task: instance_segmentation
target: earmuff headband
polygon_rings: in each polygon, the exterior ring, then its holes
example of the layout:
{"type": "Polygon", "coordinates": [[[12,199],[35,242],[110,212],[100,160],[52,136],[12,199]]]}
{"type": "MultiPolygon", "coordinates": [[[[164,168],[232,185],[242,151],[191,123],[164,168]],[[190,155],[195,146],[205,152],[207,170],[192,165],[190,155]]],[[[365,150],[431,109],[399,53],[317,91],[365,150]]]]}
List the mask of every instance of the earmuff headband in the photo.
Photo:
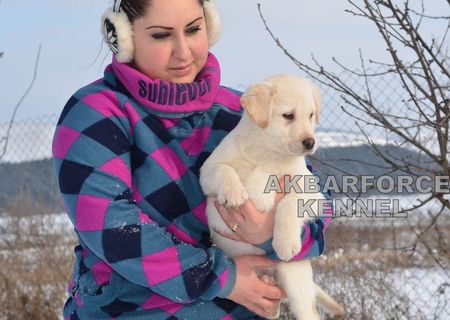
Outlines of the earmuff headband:
{"type": "Polygon", "coordinates": [[[117,12],[116,13],[120,11],[120,7],[122,0],[114,0],[113,11],[113,12],[117,12]]]}
{"type": "MultiPolygon", "coordinates": [[[[131,24],[125,12],[121,8],[122,0],[114,0],[113,7],[107,10],[102,17],[101,31],[105,41],[116,56],[119,62],[127,63],[132,61],[134,54],[133,32],[131,24]]],[[[205,0],[203,4],[208,36],[208,43],[210,47],[216,42],[219,37],[221,31],[220,18],[217,8],[212,0],[205,0]]]]}

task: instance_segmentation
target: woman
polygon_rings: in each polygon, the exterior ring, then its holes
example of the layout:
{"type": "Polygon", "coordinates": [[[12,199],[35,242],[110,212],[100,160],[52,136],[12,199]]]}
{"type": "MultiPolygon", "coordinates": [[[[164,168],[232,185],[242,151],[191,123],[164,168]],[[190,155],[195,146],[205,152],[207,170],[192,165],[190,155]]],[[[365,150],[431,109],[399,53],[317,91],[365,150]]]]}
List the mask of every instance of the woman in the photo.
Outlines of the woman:
{"type": "MultiPolygon", "coordinates": [[[[220,70],[217,60],[207,49],[216,39],[219,28],[217,17],[210,1],[188,0],[125,0],[115,2],[113,9],[105,14],[102,26],[106,40],[115,54],[111,65],[106,68],[103,78],[77,91],[67,103],[60,117],[53,142],[53,152],[59,185],[67,210],[80,243],[75,249],[76,258],[68,298],[64,308],[64,319],[255,319],[269,315],[283,295],[283,290],[260,281],[253,268],[273,266],[276,262],[265,257],[245,256],[230,260],[219,248],[211,246],[205,216],[205,198],[198,183],[199,167],[221,140],[239,121],[242,111],[239,102],[239,93],[220,86],[220,70]]],[[[239,227],[238,236],[266,248],[273,228],[273,213],[261,214],[248,202],[241,210],[249,222],[239,227]]],[[[323,252],[323,222],[318,220],[303,236],[305,250],[300,253],[301,257],[317,255],[323,252]]]]}

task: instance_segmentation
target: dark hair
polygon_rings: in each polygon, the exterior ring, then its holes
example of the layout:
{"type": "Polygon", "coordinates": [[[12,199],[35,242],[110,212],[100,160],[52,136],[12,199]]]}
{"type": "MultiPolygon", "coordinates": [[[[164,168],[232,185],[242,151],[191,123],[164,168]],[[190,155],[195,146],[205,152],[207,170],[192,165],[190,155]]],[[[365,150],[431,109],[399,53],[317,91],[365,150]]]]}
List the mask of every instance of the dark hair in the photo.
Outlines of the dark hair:
{"type": "MultiPolygon", "coordinates": [[[[151,4],[151,0],[123,0],[120,5],[120,7],[126,14],[131,23],[138,18],[144,16],[146,11],[150,6],[151,4]]],[[[203,6],[203,1],[206,1],[204,0],[199,0],[200,5],[203,6]]]]}

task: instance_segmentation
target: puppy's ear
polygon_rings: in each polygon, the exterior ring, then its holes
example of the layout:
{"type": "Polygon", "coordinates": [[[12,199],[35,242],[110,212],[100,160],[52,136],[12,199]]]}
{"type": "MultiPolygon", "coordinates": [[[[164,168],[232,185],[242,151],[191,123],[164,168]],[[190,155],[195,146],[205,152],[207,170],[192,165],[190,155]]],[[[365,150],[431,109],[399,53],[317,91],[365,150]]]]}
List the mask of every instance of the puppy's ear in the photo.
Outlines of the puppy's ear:
{"type": "Polygon", "coordinates": [[[250,87],[240,98],[240,102],[243,107],[247,112],[250,117],[258,126],[262,128],[266,128],[270,122],[276,89],[272,85],[270,82],[262,81],[250,87]]]}
{"type": "Polygon", "coordinates": [[[311,86],[314,100],[315,108],[315,116],[316,122],[318,125],[320,118],[321,101],[321,97],[319,89],[314,83],[311,83],[311,86]]]}

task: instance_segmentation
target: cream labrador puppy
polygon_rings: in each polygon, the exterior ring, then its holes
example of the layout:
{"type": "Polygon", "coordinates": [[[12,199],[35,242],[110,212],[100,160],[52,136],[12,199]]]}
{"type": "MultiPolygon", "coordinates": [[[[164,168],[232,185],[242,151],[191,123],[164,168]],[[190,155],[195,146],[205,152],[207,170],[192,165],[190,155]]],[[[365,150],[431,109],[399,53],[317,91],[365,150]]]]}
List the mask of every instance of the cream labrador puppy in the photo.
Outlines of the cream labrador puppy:
{"type": "MultiPolygon", "coordinates": [[[[301,175],[305,176],[312,175],[306,165],[304,156],[313,153],[316,148],[314,129],[319,120],[320,106],[320,95],[317,87],[307,80],[291,75],[276,75],[255,84],[241,97],[241,104],[246,111],[236,127],[228,134],[205,162],[200,171],[200,183],[204,192],[208,196],[206,212],[213,242],[232,257],[244,255],[262,255],[265,251],[253,245],[221,236],[215,230],[225,234],[230,231],[213,204],[216,197],[221,205],[237,208],[250,198],[256,208],[263,212],[269,212],[274,206],[276,192],[264,192],[270,177],[277,177],[301,175]]],[[[324,199],[322,193],[298,193],[287,190],[286,195],[281,199],[276,207],[272,245],[278,256],[284,261],[277,264],[276,277],[279,284],[287,293],[291,312],[300,320],[314,320],[319,318],[316,308],[316,302],[329,312],[336,315],[344,313],[343,309],[335,300],[313,283],[311,263],[307,260],[288,261],[301,251],[300,237],[302,229],[311,218],[298,212],[298,204],[299,198],[303,201],[324,199]]]]}

